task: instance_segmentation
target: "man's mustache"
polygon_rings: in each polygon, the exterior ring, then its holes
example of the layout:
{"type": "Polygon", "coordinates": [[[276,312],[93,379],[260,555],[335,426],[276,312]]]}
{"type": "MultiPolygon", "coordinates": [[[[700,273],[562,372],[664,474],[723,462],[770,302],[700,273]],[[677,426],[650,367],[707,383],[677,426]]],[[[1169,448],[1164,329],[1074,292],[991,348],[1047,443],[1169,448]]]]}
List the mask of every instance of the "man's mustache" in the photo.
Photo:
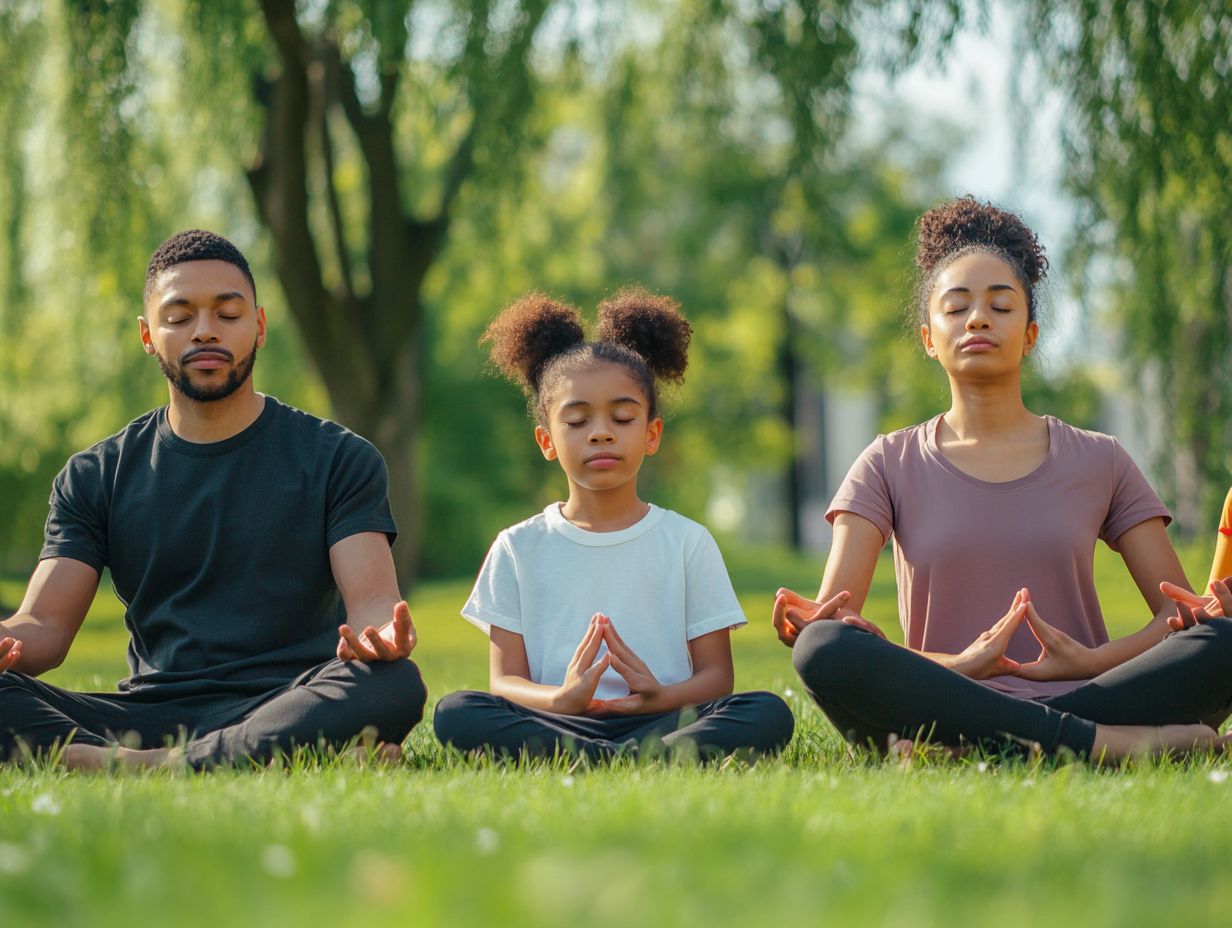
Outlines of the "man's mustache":
{"type": "Polygon", "coordinates": [[[202,347],[192,349],[180,356],[179,363],[183,365],[188,363],[195,357],[202,354],[217,355],[225,357],[229,361],[234,361],[234,355],[228,350],[221,347],[202,347]]]}

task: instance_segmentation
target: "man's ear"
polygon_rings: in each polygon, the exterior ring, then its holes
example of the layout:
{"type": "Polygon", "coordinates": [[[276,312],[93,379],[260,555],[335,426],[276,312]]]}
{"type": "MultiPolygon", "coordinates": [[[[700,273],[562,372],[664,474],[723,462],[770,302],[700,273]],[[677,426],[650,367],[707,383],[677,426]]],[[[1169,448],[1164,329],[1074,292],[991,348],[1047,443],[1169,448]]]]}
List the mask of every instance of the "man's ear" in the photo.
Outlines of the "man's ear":
{"type": "Polygon", "coordinates": [[[257,339],[257,348],[265,347],[267,332],[265,311],[263,305],[256,307],[256,319],[258,332],[257,339]]]}
{"type": "Polygon", "coordinates": [[[546,460],[551,461],[557,459],[557,451],[553,443],[550,432],[545,428],[537,426],[534,433],[536,442],[546,460]]]}
{"type": "Polygon", "coordinates": [[[155,354],[155,349],[152,340],[150,328],[148,321],[143,314],[138,316],[139,330],[139,335],[142,346],[145,353],[151,356],[155,354]]]}

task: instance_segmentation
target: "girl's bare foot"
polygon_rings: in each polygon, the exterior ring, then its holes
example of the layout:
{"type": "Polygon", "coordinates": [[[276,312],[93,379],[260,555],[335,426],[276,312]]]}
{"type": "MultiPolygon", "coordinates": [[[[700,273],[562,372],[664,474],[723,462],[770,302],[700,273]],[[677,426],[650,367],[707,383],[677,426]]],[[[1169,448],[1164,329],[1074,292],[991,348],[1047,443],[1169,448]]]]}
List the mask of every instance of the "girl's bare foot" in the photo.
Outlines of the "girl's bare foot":
{"type": "Polygon", "coordinates": [[[1097,763],[1115,762],[1130,757],[1154,757],[1168,755],[1181,755],[1194,752],[1227,750],[1230,740],[1229,736],[1219,736],[1215,730],[1203,724],[1147,726],[1119,726],[1097,725],[1092,757],[1097,763]]]}
{"type": "Polygon", "coordinates": [[[370,748],[363,745],[356,745],[354,749],[354,756],[357,761],[364,762],[371,762],[378,765],[394,765],[402,762],[403,758],[402,747],[398,744],[380,742],[370,748]]]}

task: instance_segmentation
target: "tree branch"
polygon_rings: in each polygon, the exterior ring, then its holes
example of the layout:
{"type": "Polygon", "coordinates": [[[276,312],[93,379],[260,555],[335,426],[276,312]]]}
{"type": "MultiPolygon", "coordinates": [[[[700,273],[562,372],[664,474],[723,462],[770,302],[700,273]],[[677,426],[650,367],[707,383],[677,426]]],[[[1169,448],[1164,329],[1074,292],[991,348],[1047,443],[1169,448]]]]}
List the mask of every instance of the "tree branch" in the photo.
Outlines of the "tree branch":
{"type": "Polygon", "coordinates": [[[329,127],[329,112],[337,96],[331,92],[330,64],[327,55],[313,65],[314,117],[318,123],[318,134],[322,155],[325,193],[334,245],[343,290],[346,298],[354,298],[355,292],[351,262],[337,190],[334,180],[336,166],[332,139],[329,127]]]}

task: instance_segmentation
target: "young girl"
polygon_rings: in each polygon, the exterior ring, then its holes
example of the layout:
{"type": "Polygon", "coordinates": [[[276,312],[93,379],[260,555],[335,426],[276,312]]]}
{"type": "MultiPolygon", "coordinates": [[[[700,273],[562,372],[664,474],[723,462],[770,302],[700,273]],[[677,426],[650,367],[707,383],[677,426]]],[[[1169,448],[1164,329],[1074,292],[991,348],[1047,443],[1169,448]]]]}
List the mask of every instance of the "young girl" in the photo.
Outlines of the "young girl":
{"type": "Polygon", "coordinates": [[[1031,743],[1050,753],[1062,748],[1097,759],[1221,744],[1214,730],[1232,711],[1232,621],[1215,618],[1169,636],[1171,604],[1160,584],[1176,595],[1189,587],[1164,530],[1169,514],[1116,439],[1031,413],[1021,400],[1020,371],[1038,336],[1036,291],[1048,264],[1037,238],[1016,215],[967,197],[936,207],[919,221],[919,328],[924,350],[943,367],[950,384],[951,408],[926,423],[877,438],[854,464],[828,510],[835,534],[817,602],[782,589],[774,605],[774,623],[812,697],[847,739],[883,749],[896,737],[926,737],[945,745],[1031,743]],[[1109,642],[1093,580],[1093,548],[1098,538],[1119,552],[1155,618],[1136,634],[1109,642]],[[880,548],[893,536],[904,648],[890,643],[861,615],[880,548]]]}
{"type": "Polygon", "coordinates": [[[587,343],[578,312],[535,293],[508,307],[485,332],[495,366],[526,389],[536,423],[535,439],[545,458],[559,462],[569,483],[568,499],[500,533],[490,550],[462,615],[490,635],[490,693],[458,691],[436,705],[434,723],[439,740],[463,750],[490,748],[498,754],[548,755],[573,749],[595,759],[636,752],[645,738],[656,738],[669,748],[688,742],[706,757],[743,750],[753,755],[779,751],[791,738],[795,721],[783,700],[765,691],[731,695],[733,683],[729,630],[746,624],[715,543],[703,526],[639,499],[636,479],[645,457],[656,453],[663,433],[655,380],[682,380],[691,330],[671,299],[629,289],[600,305],[597,339],[587,343]]]}

